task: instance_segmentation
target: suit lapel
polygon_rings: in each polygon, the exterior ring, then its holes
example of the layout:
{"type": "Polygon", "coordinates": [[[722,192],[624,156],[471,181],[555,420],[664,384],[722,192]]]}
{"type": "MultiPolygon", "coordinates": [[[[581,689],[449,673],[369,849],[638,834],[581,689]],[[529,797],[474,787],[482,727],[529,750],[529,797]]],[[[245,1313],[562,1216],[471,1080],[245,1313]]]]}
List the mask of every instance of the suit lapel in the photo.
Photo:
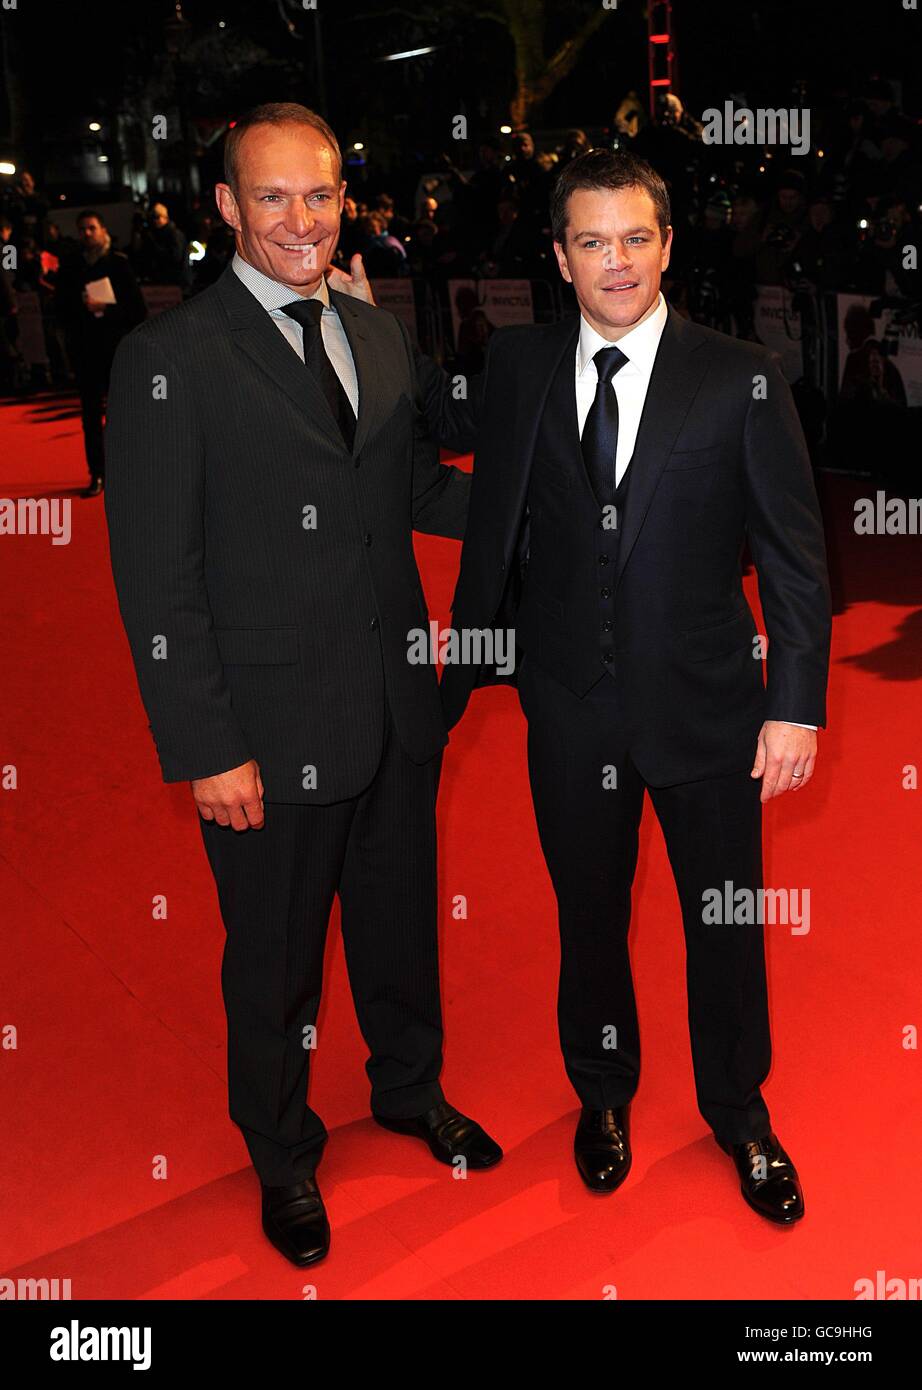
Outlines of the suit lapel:
{"type": "MultiPolygon", "coordinates": [[[[331,303],[338,312],[351,349],[358,382],[359,407],[353,451],[356,455],[382,422],[388,407],[388,399],[381,387],[380,369],[373,346],[361,313],[349,296],[331,288],[329,292],[331,303]]],[[[395,402],[390,401],[390,409],[395,402]]]]}
{"type": "MultiPolygon", "coordinates": [[[[499,483],[509,491],[499,502],[497,514],[508,518],[503,550],[507,563],[512,553],[526,500],[532,457],[548,395],[564,355],[568,354],[573,357],[575,378],[575,356],[580,318],[571,316],[534,334],[534,350],[529,356],[528,370],[516,374],[517,387],[512,440],[508,458],[519,463],[519,469],[505,468],[498,470],[499,483]]],[[[573,391],[574,428],[576,415],[574,384],[573,391]]]]}
{"type": "Polygon", "coordinates": [[[670,307],[654,362],[630,467],[632,474],[619,549],[616,583],[620,578],[639,533],[676,438],[707,369],[709,354],[702,349],[707,340],[694,323],[685,320],[670,307]]]}
{"type": "Polygon", "coordinates": [[[285,392],[311,424],[328,436],[333,443],[343,448],[342,434],[319,385],[281,333],[271,317],[239,279],[232,267],[228,267],[216,285],[227,313],[235,345],[247,354],[260,370],[285,392]]]}

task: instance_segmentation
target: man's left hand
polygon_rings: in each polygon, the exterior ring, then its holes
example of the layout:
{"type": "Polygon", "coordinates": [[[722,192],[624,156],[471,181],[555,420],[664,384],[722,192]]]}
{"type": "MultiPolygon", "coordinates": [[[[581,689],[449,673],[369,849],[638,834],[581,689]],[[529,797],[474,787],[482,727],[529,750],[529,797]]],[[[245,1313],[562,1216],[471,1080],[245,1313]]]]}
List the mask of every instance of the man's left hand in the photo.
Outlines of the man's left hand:
{"type": "Polygon", "coordinates": [[[361,254],[357,253],[351,257],[350,275],[332,265],[327,273],[328,284],[332,289],[362,300],[368,304],[375,305],[373,293],[364,268],[361,254]]]}
{"type": "Polygon", "coordinates": [[[796,790],[805,786],[812,778],[817,752],[817,733],[813,730],[780,721],[766,721],[760,731],[755,759],[751,774],[753,778],[761,777],[763,782],[760,800],[764,802],[789,790],[796,790]]]}

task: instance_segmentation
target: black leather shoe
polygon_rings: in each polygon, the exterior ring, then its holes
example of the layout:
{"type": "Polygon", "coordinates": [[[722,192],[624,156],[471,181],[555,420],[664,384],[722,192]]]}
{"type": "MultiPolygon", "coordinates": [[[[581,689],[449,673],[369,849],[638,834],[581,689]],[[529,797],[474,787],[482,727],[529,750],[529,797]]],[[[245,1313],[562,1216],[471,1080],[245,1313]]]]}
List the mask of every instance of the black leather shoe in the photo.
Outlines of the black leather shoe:
{"type": "Polygon", "coordinates": [[[103,491],[103,479],[97,476],[92,478],[89,484],[85,488],[80,491],[79,495],[86,498],[95,496],[103,491]]]}
{"type": "Polygon", "coordinates": [[[582,1108],[575,1135],[574,1148],[577,1168],[586,1185],[595,1193],[608,1193],[614,1191],[625,1179],[631,1169],[632,1157],[629,1139],[629,1103],[613,1109],[595,1110],[582,1108]]]}
{"type": "Polygon", "coordinates": [[[803,1195],[796,1169],[773,1132],[758,1140],[735,1144],[726,1144],[718,1140],[720,1147],[732,1157],[740,1177],[742,1195],[749,1205],[762,1216],[781,1224],[790,1224],[802,1217],[804,1213],[803,1195]]]}
{"type": "Polygon", "coordinates": [[[330,1228],[322,1199],[315,1180],[308,1178],[296,1184],[278,1187],[262,1185],[262,1223],[264,1232],[272,1244],[292,1263],[299,1266],[311,1265],[323,1259],[328,1253],[330,1241],[330,1228]]]}
{"type": "Polygon", "coordinates": [[[469,1168],[484,1169],[496,1165],[504,1155],[502,1149],[477,1123],[457,1111],[454,1107],[443,1101],[422,1115],[410,1118],[393,1118],[372,1113],[378,1124],[394,1132],[416,1136],[425,1140],[435,1158],[449,1166],[459,1156],[465,1159],[469,1168]]]}

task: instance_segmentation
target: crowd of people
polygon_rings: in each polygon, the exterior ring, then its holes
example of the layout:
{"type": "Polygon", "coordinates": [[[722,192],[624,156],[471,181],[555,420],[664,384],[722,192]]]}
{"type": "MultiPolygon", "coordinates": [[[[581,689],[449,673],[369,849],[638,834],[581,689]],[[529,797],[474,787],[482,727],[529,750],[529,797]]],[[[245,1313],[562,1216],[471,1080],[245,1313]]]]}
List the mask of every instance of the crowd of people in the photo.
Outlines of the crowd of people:
{"type": "MultiPolygon", "coordinates": [[[[458,156],[440,153],[413,186],[375,174],[374,166],[350,169],[337,260],[344,269],[359,251],[372,280],[405,276],[426,281],[446,318],[448,280],[495,277],[544,281],[561,294],[549,223],[549,195],[567,162],[600,142],[644,156],[662,174],[670,191],[674,232],[672,262],[663,288],[671,302],[690,317],[740,337],[757,338],[754,314],[757,286],[781,285],[802,292],[835,290],[920,301],[917,260],[922,202],[922,125],[899,109],[889,85],[874,79],[815,120],[811,149],[800,159],[782,145],[772,149],[707,142],[704,129],[673,92],[663,96],[652,120],[635,92],[624,97],[608,129],[592,139],[581,128],[538,140],[527,130],[481,139],[471,168],[458,156]]],[[[136,211],[129,236],[120,246],[106,225],[104,209],[84,209],[76,223],[77,236],[64,235],[28,171],[0,190],[0,240],[16,247],[15,263],[0,273],[0,395],[36,385],[18,344],[17,291],[33,290],[39,299],[47,362],[38,373],[60,386],[75,380],[81,394],[91,475],[101,439],[101,403],[112,355],[119,338],[146,314],[143,286],[171,286],[177,296],[192,296],[218,279],[234,252],[233,234],[203,196],[192,209],[172,209],[160,196],[136,211]],[[117,288],[114,302],[87,308],[87,283],[105,277],[117,288]]],[[[490,326],[453,346],[476,371],[490,326]]]]}

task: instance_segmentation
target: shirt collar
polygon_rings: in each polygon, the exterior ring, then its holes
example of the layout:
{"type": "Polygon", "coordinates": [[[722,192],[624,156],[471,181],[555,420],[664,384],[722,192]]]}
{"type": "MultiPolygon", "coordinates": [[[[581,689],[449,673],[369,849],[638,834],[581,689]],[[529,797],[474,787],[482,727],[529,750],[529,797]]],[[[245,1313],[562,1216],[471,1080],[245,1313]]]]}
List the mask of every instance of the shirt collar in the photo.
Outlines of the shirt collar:
{"type": "MultiPolygon", "coordinates": [[[[639,371],[649,376],[668,314],[668,308],[663,295],[660,291],[656,308],[650,316],[623,336],[616,344],[630,360],[621,370],[625,371],[639,371]]],[[[576,365],[577,376],[581,376],[592,362],[595,353],[602,348],[614,346],[611,342],[600,335],[581,314],[579,340],[576,365]]]]}
{"type": "MultiPolygon", "coordinates": [[[[232,268],[246,288],[250,291],[267,312],[281,316],[282,307],[295,301],[298,297],[290,288],[266,275],[251,265],[235,252],[232,262],[232,268]]],[[[313,294],[303,297],[320,299],[327,311],[332,310],[326,278],[322,276],[313,294]]]]}

